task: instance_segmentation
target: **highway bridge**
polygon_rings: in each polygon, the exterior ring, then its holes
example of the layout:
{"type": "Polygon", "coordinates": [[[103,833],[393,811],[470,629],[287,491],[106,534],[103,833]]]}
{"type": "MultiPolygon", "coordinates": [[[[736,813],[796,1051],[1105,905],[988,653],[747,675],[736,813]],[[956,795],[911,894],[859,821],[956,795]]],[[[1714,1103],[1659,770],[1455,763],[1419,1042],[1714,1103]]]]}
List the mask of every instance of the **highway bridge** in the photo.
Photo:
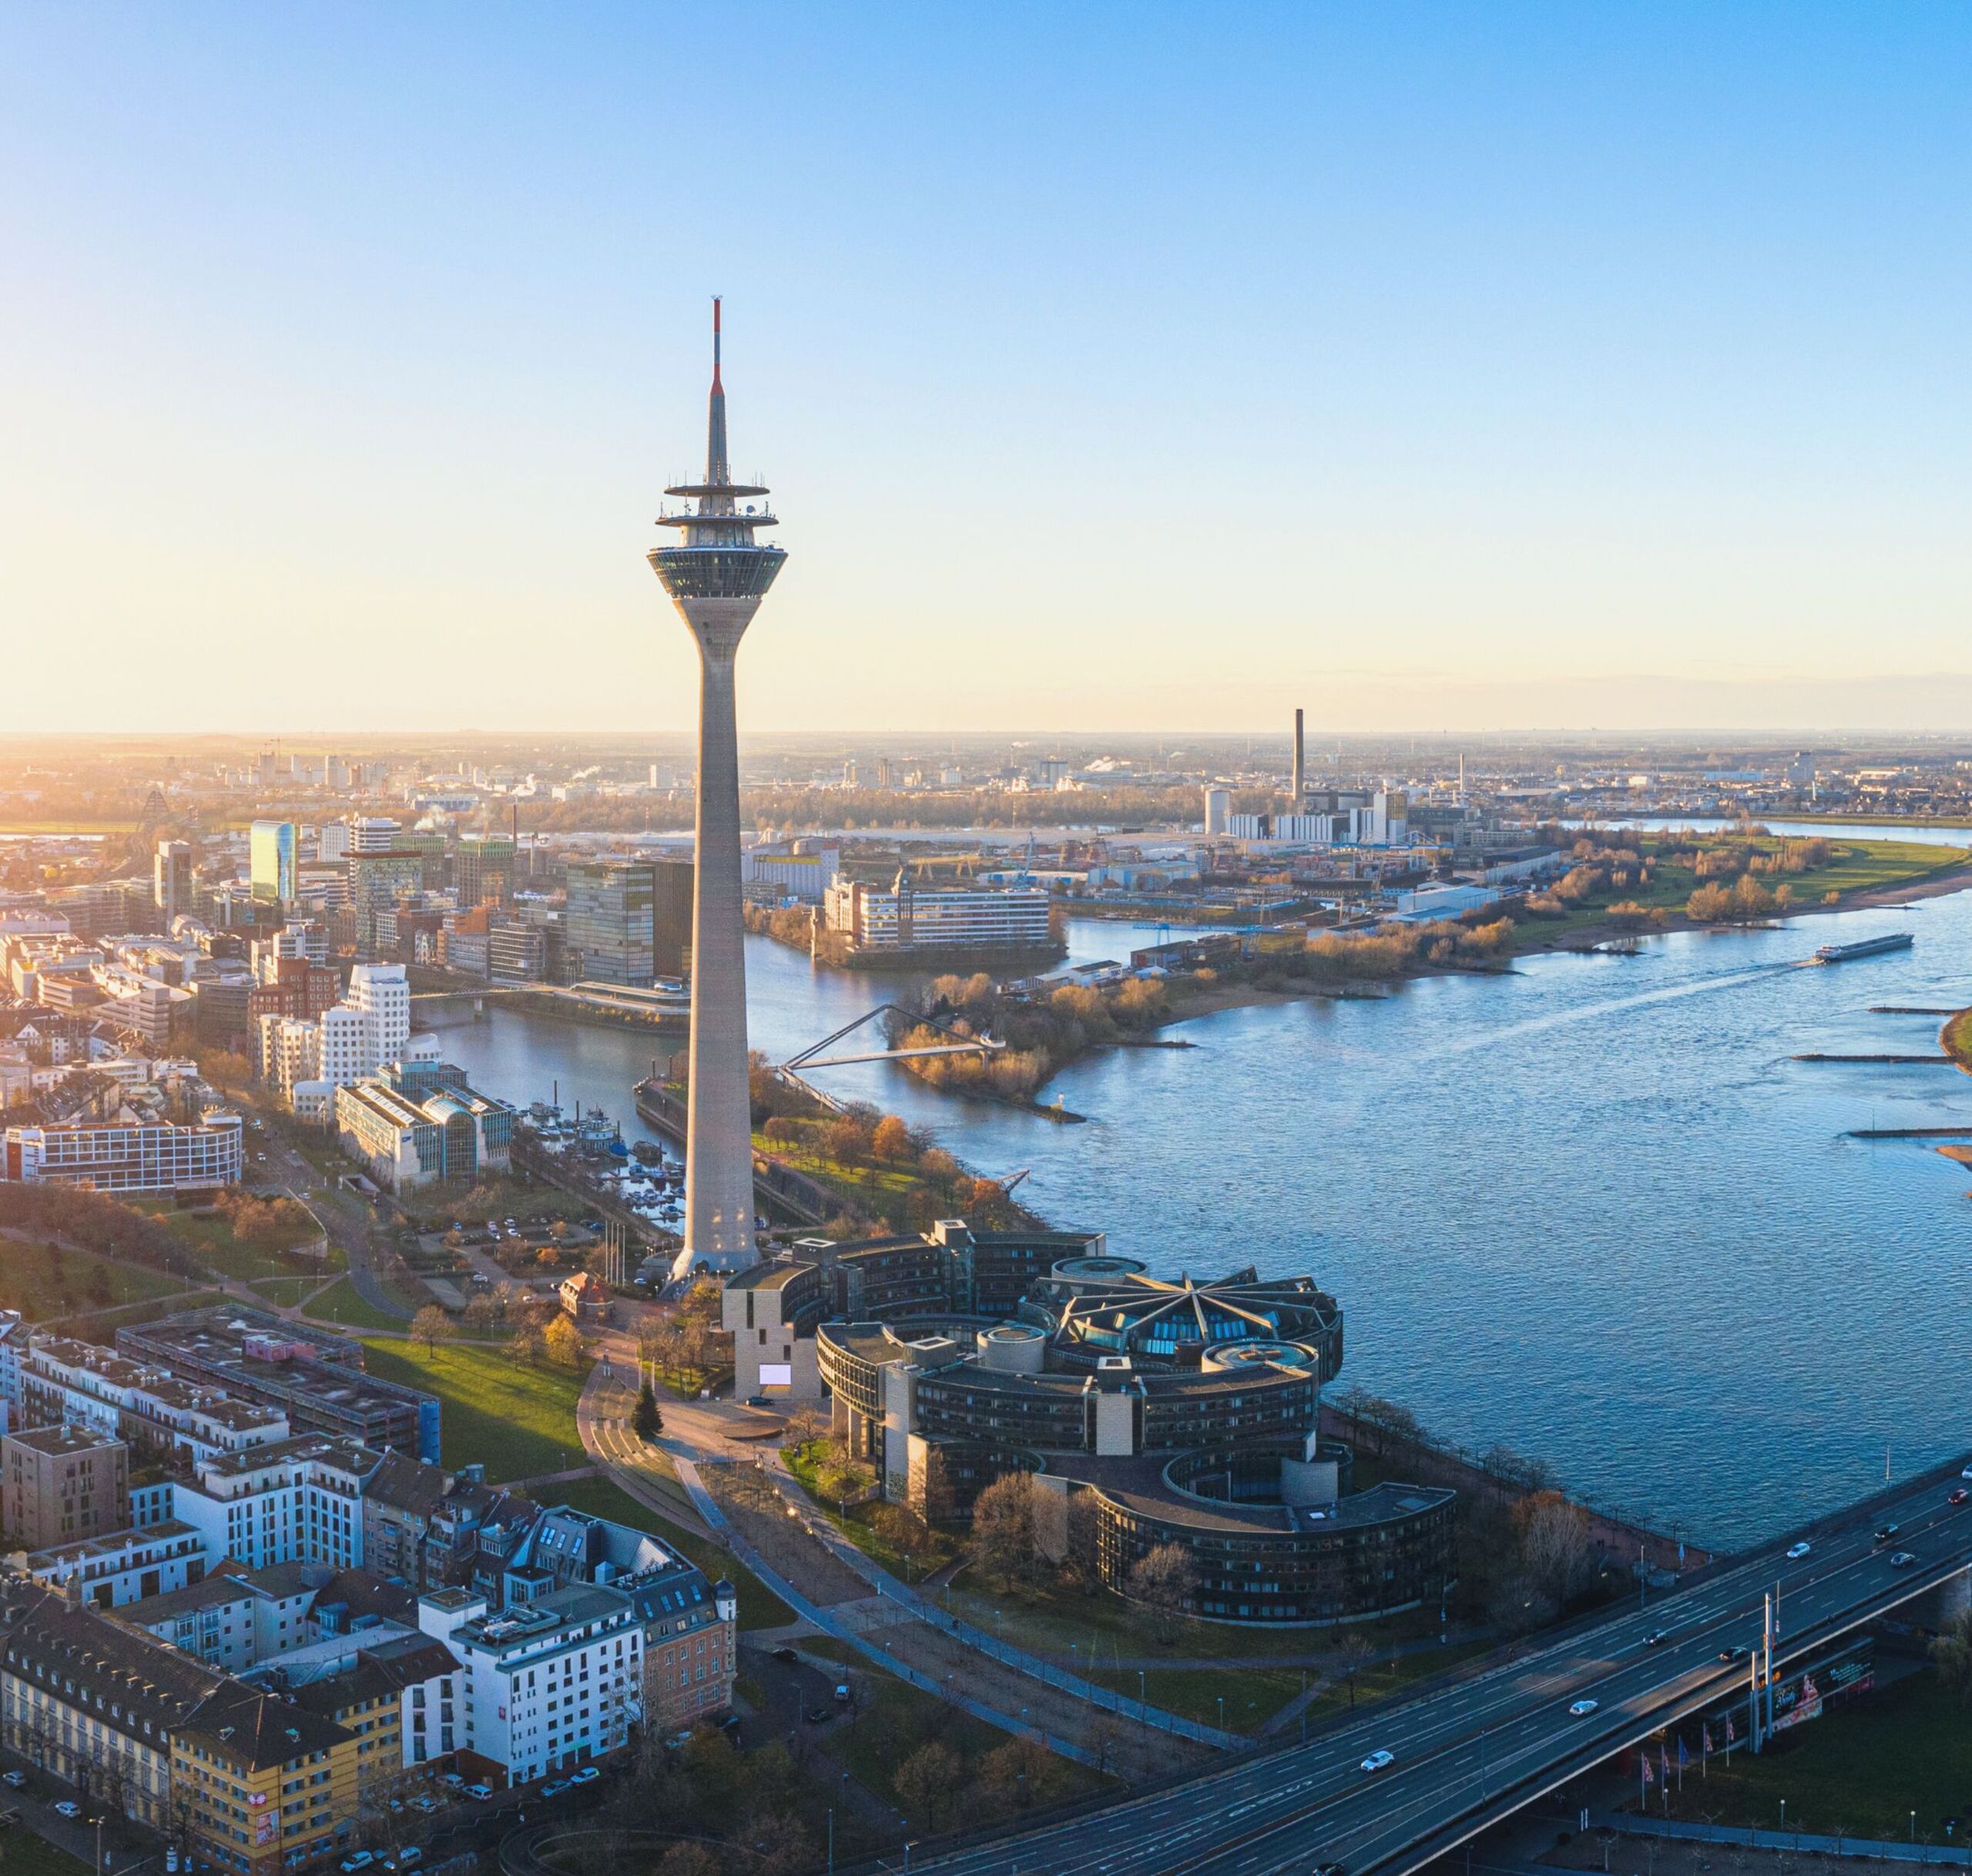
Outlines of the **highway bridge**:
{"type": "Polygon", "coordinates": [[[1779,1596],[1773,1668],[1802,1658],[1972,1568],[1972,1500],[1952,1505],[1957,1466],[1799,1533],[1806,1554],[1790,1558],[1787,1537],[1709,1569],[1689,1586],[1573,1631],[1508,1664],[1367,1713],[1302,1746],[1246,1760],[1184,1784],[1145,1794],[1074,1820],[951,1854],[914,1857],[912,1870],[956,1876],[1300,1876],[1333,1864],[1352,1876],[1404,1876],[1660,1728],[1738,1700],[1736,1730],[1744,1750],[1769,1596],[1779,1596]],[[1366,1771],[1363,1760],[1386,1752],[1390,1763],[1366,1771]]]}

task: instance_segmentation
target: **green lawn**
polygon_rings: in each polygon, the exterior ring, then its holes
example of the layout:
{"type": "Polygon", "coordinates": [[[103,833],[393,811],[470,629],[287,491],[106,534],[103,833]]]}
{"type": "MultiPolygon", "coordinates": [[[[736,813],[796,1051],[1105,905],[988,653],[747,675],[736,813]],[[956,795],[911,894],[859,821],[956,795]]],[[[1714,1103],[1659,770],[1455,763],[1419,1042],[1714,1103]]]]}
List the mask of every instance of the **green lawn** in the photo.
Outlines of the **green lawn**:
{"type": "Polygon", "coordinates": [[[326,1273],[343,1269],[346,1262],[341,1251],[331,1245],[324,1259],[297,1253],[295,1247],[317,1243],[321,1236],[311,1220],[303,1220],[278,1243],[250,1244],[240,1241],[228,1221],[215,1210],[184,1211],[166,1206],[143,1206],[183,1245],[203,1262],[226,1276],[249,1282],[320,1270],[326,1273]]]}
{"type": "MultiPolygon", "coordinates": [[[[949,1829],[962,1821],[950,1811],[954,1801],[972,1799],[979,1807],[971,1823],[1017,1815],[1021,1806],[1011,1797],[1001,1796],[996,1801],[979,1787],[978,1764],[987,1754],[1006,1750],[1009,1736],[927,1693],[895,1679],[858,1656],[854,1663],[866,1670],[854,1677],[860,1704],[854,1720],[821,1736],[822,1748],[860,1784],[907,1815],[915,1829],[949,1829]],[[961,1764],[957,1788],[941,1795],[944,1810],[937,1818],[908,1812],[892,1781],[894,1773],[912,1754],[934,1739],[954,1753],[961,1764]]],[[[1112,1782],[1088,1767],[1043,1752],[1039,1793],[1028,1794],[1025,1782],[1018,1787],[1028,1801],[1045,1807],[1086,1795],[1112,1782]]]]}
{"type": "Polygon", "coordinates": [[[8,1831],[0,1842],[0,1864],[11,1876],[89,1876],[89,1864],[22,1827],[8,1831]]]}
{"type": "Polygon", "coordinates": [[[754,1575],[711,1542],[680,1530],[655,1515],[610,1479],[599,1476],[573,1481],[543,1493],[581,1511],[649,1532],[693,1561],[715,1582],[723,1576],[733,1583],[738,1593],[738,1627],[742,1630],[777,1628],[798,1620],[797,1615],[754,1575]]]}
{"type": "Polygon", "coordinates": [[[1944,1817],[1965,1815],[1972,1792],[1972,1710],[1957,1702],[1929,1670],[1854,1700],[1780,1736],[1781,1747],[1756,1757],[1741,1749],[1729,1766],[1715,1754],[1704,1777],[1688,1769],[1682,1804],[1685,1816],[1713,1815],[1723,1823],[1778,1827],[1780,1800],[1786,1799],[1787,1825],[1813,1833],[1907,1840],[1914,1809],[1918,1835],[1939,1843],[1944,1817]]]}
{"type": "MultiPolygon", "coordinates": [[[[1759,875],[1760,883],[1771,889],[1784,884],[1792,889],[1795,911],[1818,907],[1829,891],[1845,897],[1872,888],[1909,885],[1966,863],[1972,852],[1912,842],[1834,840],[1835,850],[1827,865],[1794,875],[1759,875]]],[[[1600,892],[1590,902],[1558,917],[1525,919],[1518,927],[1514,949],[1521,951],[1549,944],[1582,929],[1605,923],[1609,904],[1625,900],[1679,914],[1700,883],[1692,869],[1653,861],[1653,878],[1649,886],[1600,892]]],[[[1776,838],[1762,838],[1754,843],[1761,851],[1773,852],[1783,843],[1776,838]]]]}
{"type": "Polygon", "coordinates": [[[1085,1675],[1092,1681],[1127,1695],[1146,1698],[1152,1705],[1196,1720],[1238,1733],[1253,1733],[1303,1689],[1300,1670],[1257,1666],[1214,1669],[1152,1668],[1142,1671],[1102,1669],[1085,1675]]]}
{"type": "Polygon", "coordinates": [[[408,1328],[408,1318],[392,1315],[371,1305],[357,1292],[352,1279],[344,1276],[307,1306],[304,1312],[309,1318],[357,1329],[404,1331],[408,1328]]]}
{"type": "Polygon", "coordinates": [[[837,1510],[819,1489],[819,1454],[823,1442],[817,1441],[803,1448],[786,1447],[782,1451],[790,1469],[823,1514],[854,1544],[885,1569],[909,1583],[949,1562],[958,1547],[947,1534],[935,1531],[931,1534],[936,1548],[928,1557],[915,1559],[905,1556],[874,1529],[868,1519],[874,1504],[837,1510]]]}
{"type": "MultiPolygon", "coordinates": [[[[1143,1611],[1113,1593],[1045,1584],[1030,1591],[1000,1593],[971,1588],[969,1569],[955,1582],[947,1600],[952,1610],[987,1632],[1001,1633],[1008,1641],[1062,1660],[1135,1657],[1169,1657],[1172,1667],[1182,1667],[1187,1659],[1266,1659],[1285,1653],[1315,1653],[1334,1645],[1333,1631],[1316,1628],[1283,1630],[1258,1626],[1184,1620],[1172,1643],[1159,1641],[1143,1611]]],[[[1382,1648],[1422,1631],[1405,1617],[1360,1626],[1364,1638],[1382,1648]]]]}
{"type": "Polygon", "coordinates": [[[184,1279],[82,1251],[63,1249],[8,1238],[0,1239],[0,1307],[18,1309],[30,1322],[143,1301],[182,1293],[188,1287],[184,1279]]]}
{"type": "Polygon", "coordinates": [[[575,1414],[584,1377],[574,1372],[548,1370],[516,1362],[502,1349],[441,1343],[434,1360],[411,1350],[409,1344],[367,1341],[369,1372],[436,1394],[443,1402],[443,1458],[448,1466],[483,1462],[489,1482],[501,1482],[561,1470],[585,1462],[575,1414]]]}
{"type": "Polygon", "coordinates": [[[288,1307],[297,1306],[320,1285],[320,1280],[314,1276],[274,1278],[257,1281],[252,1286],[257,1293],[277,1305],[288,1307]]]}

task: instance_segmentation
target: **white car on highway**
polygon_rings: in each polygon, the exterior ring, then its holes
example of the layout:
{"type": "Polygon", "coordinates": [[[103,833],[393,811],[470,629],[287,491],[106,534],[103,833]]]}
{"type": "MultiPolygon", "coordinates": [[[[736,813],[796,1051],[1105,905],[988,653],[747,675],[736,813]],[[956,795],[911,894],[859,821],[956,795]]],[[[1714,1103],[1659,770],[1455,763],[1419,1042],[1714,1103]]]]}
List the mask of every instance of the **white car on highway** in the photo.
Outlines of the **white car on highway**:
{"type": "Polygon", "coordinates": [[[1585,1698],[1576,1701],[1571,1704],[1568,1710],[1571,1717],[1585,1717],[1597,1710],[1599,1704],[1596,1699],[1585,1698]]]}
{"type": "Polygon", "coordinates": [[[1360,1769],[1366,1773],[1376,1773],[1387,1768],[1394,1762],[1394,1754],[1388,1750],[1380,1750],[1371,1754],[1362,1761],[1360,1769]]]}
{"type": "Polygon", "coordinates": [[[1809,1555],[1812,1546],[1807,1542],[1803,1539],[1789,1546],[1786,1553],[1788,1560],[1799,1560],[1809,1555]]]}

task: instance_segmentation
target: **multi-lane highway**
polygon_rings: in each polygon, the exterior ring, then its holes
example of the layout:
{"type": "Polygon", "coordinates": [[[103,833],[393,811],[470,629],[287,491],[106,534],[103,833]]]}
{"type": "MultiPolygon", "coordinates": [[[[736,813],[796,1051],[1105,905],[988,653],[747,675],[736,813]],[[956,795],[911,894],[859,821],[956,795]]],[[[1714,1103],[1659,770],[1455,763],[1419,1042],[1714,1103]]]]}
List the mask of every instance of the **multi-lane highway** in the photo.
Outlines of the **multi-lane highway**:
{"type": "Polygon", "coordinates": [[[1075,1821],[939,1858],[916,1858],[911,1867],[945,1876],[1275,1876],[1338,1863],[1352,1876],[1401,1876],[1556,1786],[1671,1722],[1739,1694],[1739,1737],[1746,1738],[1751,1663],[1720,1655],[1759,1644],[1766,1594],[1779,1589],[1780,1613],[1776,1668],[1972,1566],[1972,1502],[1949,1503],[1954,1479],[1926,1482],[1853,1518],[1813,1530],[1807,1555],[1789,1560],[1781,1540],[1687,1588],[1576,1633],[1514,1663],[1377,1711],[1310,1743],[1108,1808],[1075,1821]],[[1361,1762],[1380,1751],[1393,1756],[1381,1770],[1363,1771],[1361,1762]],[[1887,1523],[1898,1527],[1893,1540],[1879,1542],[1873,1533],[1887,1523]]]}

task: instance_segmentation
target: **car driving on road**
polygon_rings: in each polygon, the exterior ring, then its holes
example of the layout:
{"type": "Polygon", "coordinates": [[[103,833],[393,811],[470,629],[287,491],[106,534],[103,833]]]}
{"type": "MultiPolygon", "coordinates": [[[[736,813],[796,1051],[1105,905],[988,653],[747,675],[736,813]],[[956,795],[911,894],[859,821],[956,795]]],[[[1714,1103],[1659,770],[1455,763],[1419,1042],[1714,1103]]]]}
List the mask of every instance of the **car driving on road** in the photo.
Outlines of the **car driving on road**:
{"type": "Polygon", "coordinates": [[[1799,1560],[1809,1555],[1812,1546],[1807,1542],[1803,1540],[1797,1542],[1789,1547],[1785,1554],[1789,1560],[1799,1560]]]}
{"type": "Polygon", "coordinates": [[[1572,1703],[1568,1710],[1571,1717],[1585,1717],[1597,1710],[1599,1704],[1597,1700],[1591,1698],[1585,1698],[1572,1703]]]}
{"type": "Polygon", "coordinates": [[[1376,1773],[1387,1768],[1394,1762],[1394,1754],[1390,1750],[1380,1749],[1370,1754],[1361,1761],[1360,1769],[1366,1773],[1376,1773]]]}
{"type": "Polygon", "coordinates": [[[1890,1523],[1877,1528],[1873,1535],[1874,1543],[1880,1545],[1890,1542],[1897,1536],[1900,1527],[1897,1523],[1890,1523]]]}
{"type": "Polygon", "coordinates": [[[1900,1550],[1891,1554],[1888,1560],[1892,1568],[1902,1569],[1913,1565],[1918,1560],[1913,1554],[1907,1551],[1900,1550]]]}
{"type": "Polygon", "coordinates": [[[1969,1492],[1966,1487],[1961,1486],[1954,1489],[1948,1496],[1947,1503],[1954,1506],[1963,1504],[1972,1497],[1972,1492],[1969,1492]]]}

